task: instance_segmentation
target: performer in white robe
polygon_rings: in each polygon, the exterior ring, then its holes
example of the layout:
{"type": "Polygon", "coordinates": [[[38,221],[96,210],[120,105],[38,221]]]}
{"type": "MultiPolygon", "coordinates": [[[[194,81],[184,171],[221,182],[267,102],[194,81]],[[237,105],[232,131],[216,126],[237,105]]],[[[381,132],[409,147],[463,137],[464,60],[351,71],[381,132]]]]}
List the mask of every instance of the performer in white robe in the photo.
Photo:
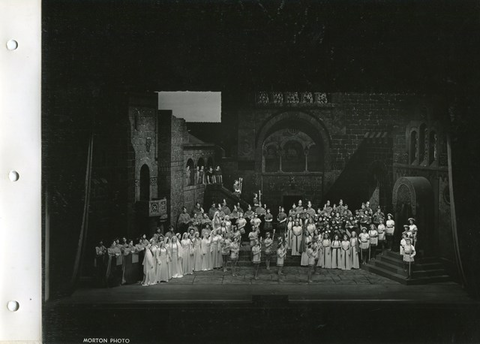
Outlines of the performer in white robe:
{"type": "Polygon", "coordinates": [[[292,226],[291,247],[292,250],[291,255],[294,256],[300,256],[301,254],[301,247],[303,235],[303,229],[299,221],[296,221],[293,227],[292,226]]]}
{"type": "Polygon", "coordinates": [[[191,240],[188,238],[188,234],[184,233],[182,237],[181,243],[182,249],[182,265],[183,271],[185,275],[192,274],[193,272],[193,258],[194,254],[191,240]]]}
{"type": "Polygon", "coordinates": [[[183,251],[182,247],[178,241],[177,236],[172,236],[170,243],[167,247],[171,258],[171,263],[169,266],[170,274],[172,278],[182,278],[183,274],[182,257],[183,251]]]}
{"type": "Polygon", "coordinates": [[[331,263],[331,268],[334,269],[340,268],[339,263],[339,259],[341,246],[341,242],[339,239],[338,235],[335,235],[331,245],[331,258],[332,256],[331,263]]]}
{"type": "Polygon", "coordinates": [[[301,246],[302,246],[301,250],[302,250],[301,256],[301,260],[300,265],[303,266],[308,266],[309,264],[309,258],[307,250],[308,246],[308,245],[312,243],[312,238],[308,230],[305,230],[303,234],[303,241],[301,246]]]}
{"type": "Polygon", "coordinates": [[[358,269],[360,268],[359,257],[359,243],[358,238],[355,231],[352,231],[351,234],[350,242],[351,250],[351,265],[353,269],[358,269]]]}
{"type": "Polygon", "coordinates": [[[201,244],[202,252],[202,271],[206,271],[211,270],[213,269],[213,265],[211,247],[211,238],[209,235],[205,234],[202,240],[202,246],[201,244]]]}
{"type": "Polygon", "coordinates": [[[319,260],[319,264],[323,263],[323,268],[330,269],[332,268],[331,244],[331,241],[328,236],[328,233],[324,233],[323,240],[322,239],[323,256],[323,260],[319,260]]]}
{"type": "Polygon", "coordinates": [[[156,274],[156,281],[157,283],[164,282],[168,282],[169,280],[169,270],[170,258],[169,253],[166,247],[164,242],[160,242],[160,246],[156,252],[156,259],[157,263],[156,274]]]}
{"type": "Polygon", "coordinates": [[[340,269],[345,270],[351,270],[352,266],[352,260],[351,258],[352,250],[351,246],[350,241],[347,234],[345,234],[341,243],[340,257],[339,261],[339,265],[340,269]]]}
{"type": "MultiPolygon", "coordinates": [[[[154,242],[152,239],[151,244],[149,244],[145,249],[145,254],[143,263],[144,269],[144,273],[145,277],[143,282],[142,285],[144,286],[148,286],[156,284],[156,263],[154,255],[152,252],[152,247],[154,246],[154,242]]],[[[156,249],[156,243],[155,246],[154,253],[156,249]]]]}
{"type": "Polygon", "coordinates": [[[202,258],[203,258],[201,246],[202,242],[202,239],[200,239],[199,232],[195,232],[193,240],[194,263],[193,267],[195,272],[196,271],[201,271],[202,269],[202,258]]]}
{"type": "Polygon", "coordinates": [[[291,250],[292,248],[292,240],[293,232],[292,232],[294,224],[293,217],[289,217],[287,224],[287,229],[285,239],[285,247],[287,250],[291,250]]]}

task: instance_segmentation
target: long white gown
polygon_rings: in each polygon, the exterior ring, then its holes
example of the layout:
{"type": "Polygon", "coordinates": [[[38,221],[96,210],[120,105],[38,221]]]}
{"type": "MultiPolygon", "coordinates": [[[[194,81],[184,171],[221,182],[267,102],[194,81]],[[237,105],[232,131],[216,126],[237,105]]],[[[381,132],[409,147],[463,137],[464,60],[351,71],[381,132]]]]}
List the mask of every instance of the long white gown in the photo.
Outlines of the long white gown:
{"type": "Polygon", "coordinates": [[[300,256],[301,254],[300,249],[301,251],[301,245],[303,233],[302,232],[302,227],[300,226],[293,226],[292,228],[291,245],[292,253],[291,251],[292,256],[300,256]]]}
{"type": "Polygon", "coordinates": [[[170,270],[169,268],[171,278],[181,278],[183,277],[182,256],[182,251],[183,251],[180,244],[176,243],[171,243],[169,246],[169,251],[171,259],[171,263],[169,265],[170,270]]]}
{"type": "Polygon", "coordinates": [[[144,279],[143,285],[145,286],[152,285],[156,284],[156,264],[154,255],[157,248],[156,246],[153,246],[145,248],[145,254],[143,263],[144,279]]]}

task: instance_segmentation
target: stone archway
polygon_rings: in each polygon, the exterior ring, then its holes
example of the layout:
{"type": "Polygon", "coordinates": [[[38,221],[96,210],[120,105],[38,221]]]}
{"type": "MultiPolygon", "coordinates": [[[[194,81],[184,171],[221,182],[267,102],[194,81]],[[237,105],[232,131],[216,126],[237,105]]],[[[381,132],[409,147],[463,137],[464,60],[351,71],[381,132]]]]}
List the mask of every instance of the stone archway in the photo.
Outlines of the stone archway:
{"type": "Polygon", "coordinates": [[[256,138],[256,146],[255,159],[257,166],[256,170],[260,170],[260,166],[262,159],[262,144],[269,135],[283,126],[288,126],[288,124],[292,124],[301,128],[317,139],[319,139],[322,145],[324,162],[324,170],[327,171],[331,170],[330,155],[331,139],[327,129],[322,121],[311,114],[301,111],[288,110],[273,115],[262,125],[256,138]]]}
{"type": "Polygon", "coordinates": [[[418,238],[417,251],[423,251],[427,253],[434,253],[436,239],[436,235],[433,224],[433,206],[434,204],[432,187],[428,179],[424,177],[401,177],[395,183],[392,194],[392,201],[395,214],[395,220],[396,224],[395,237],[396,242],[400,242],[403,225],[406,224],[409,217],[415,217],[418,229],[418,238]]]}

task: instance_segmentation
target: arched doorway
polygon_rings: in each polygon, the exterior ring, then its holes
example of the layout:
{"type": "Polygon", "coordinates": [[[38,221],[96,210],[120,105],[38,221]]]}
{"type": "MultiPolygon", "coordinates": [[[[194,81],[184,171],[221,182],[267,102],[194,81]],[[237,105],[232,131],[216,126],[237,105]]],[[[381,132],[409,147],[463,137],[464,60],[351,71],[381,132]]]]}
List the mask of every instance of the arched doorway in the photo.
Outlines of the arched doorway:
{"type": "Polygon", "coordinates": [[[306,190],[302,198],[319,201],[323,198],[324,190],[324,178],[325,172],[331,172],[330,154],[331,139],[325,126],[319,117],[305,111],[289,110],[272,115],[260,128],[256,137],[255,162],[255,184],[259,186],[264,196],[264,201],[269,205],[271,209],[275,209],[279,206],[287,206],[286,210],[290,208],[294,197],[298,200],[298,195],[291,195],[285,194],[285,187],[291,185],[306,190]]]}
{"type": "Polygon", "coordinates": [[[403,225],[408,224],[407,221],[409,217],[415,218],[418,229],[418,235],[417,252],[431,255],[435,254],[437,243],[437,236],[434,230],[433,222],[433,191],[430,182],[425,177],[401,177],[396,182],[393,189],[392,198],[394,208],[396,228],[395,231],[395,237],[396,247],[400,240],[403,229],[403,225]]]}
{"type": "Polygon", "coordinates": [[[143,201],[149,201],[150,199],[150,173],[149,168],[147,164],[145,164],[141,167],[140,174],[140,200],[143,201]]]}

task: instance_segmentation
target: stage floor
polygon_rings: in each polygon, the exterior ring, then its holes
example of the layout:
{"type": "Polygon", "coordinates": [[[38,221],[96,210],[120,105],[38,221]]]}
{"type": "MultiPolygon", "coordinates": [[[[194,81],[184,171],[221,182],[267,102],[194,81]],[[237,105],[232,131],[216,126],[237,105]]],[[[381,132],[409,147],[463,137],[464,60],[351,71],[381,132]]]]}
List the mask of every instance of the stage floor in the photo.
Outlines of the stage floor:
{"type": "Polygon", "coordinates": [[[52,302],[57,305],[62,304],[94,305],[119,304],[125,305],[130,304],[142,305],[187,303],[191,304],[206,303],[233,303],[251,305],[253,296],[281,296],[291,304],[315,302],[326,303],[343,301],[348,302],[382,302],[428,304],[476,304],[458,284],[451,282],[407,286],[363,270],[346,271],[321,269],[313,277],[313,283],[307,283],[306,268],[298,267],[284,267],[284,276],[280,277],[276,274],[277,268],[273,267],[271,271],[262,268],[258,280],[253,279],[252,268],[243,267],[238,269],[238,276],[232,276],[230,271],[225,273],[219,270],[197,273],[152,286],[144,287],[139,284],[125,285],[113,288],[79,288],[69,297],[52,302]]]}
{"type": "Polygon", "coordinates": [[[305,343],[422,343],[478,343],[480,338],[480,303],[469,297],[459,284],[454,282],[407,286],[362,270],[343,271],[337,270],[321,270],[313,279],[313,283],[307,284],[306,267],[285,267],[285,277],[279,279],[274,268],[269,272],[263,267],[258,280],[252,279],[252,268],[240,268],[238,277],[219,271],[202,272],[166,283],[145,287],[138,284],[107,288],[79,288],[71,296],[47,302],[44,307],[44,342],[59,344],[84,342],[90,338],[126,338],[131,343],[189,343],[193,341],[204,343],[263,343],[288,344],[298,342],[305,343]]]}

